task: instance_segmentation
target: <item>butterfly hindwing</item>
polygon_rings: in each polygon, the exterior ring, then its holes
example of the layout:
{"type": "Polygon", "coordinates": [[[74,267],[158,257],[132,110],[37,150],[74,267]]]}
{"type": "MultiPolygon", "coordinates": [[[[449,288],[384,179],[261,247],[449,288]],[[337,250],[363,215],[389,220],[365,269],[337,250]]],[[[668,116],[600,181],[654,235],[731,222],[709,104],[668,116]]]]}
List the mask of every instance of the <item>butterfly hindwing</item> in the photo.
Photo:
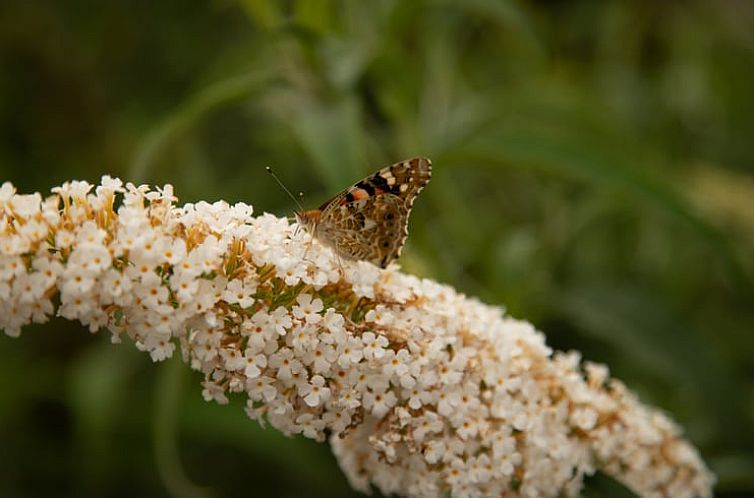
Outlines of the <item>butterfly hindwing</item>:
{"type": "Polygon", "coordinates": [[[379,196],[374,196],[336,207],[330,211],[326,221],[320,222],[317,228],[317,237],[335,249],[337,253],[347,259],[368,261],[383,268],[399,255],[407,237],[407,222],[410,209],[402,198],[392,194],[384,194],[379,196]]]}

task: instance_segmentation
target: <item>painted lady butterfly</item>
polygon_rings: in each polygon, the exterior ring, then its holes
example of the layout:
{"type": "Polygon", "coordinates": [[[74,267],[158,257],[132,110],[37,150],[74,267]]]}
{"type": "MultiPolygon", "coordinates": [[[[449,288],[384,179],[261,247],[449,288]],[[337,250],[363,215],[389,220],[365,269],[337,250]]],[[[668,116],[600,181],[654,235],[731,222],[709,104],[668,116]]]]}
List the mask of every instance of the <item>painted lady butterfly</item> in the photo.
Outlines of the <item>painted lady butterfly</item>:
{"type": "Polygon", "coordinates": [[[384,268],[400,254],[408,234],[408,220],[415,198],[430,180],[431,172],[431,160],[424,158],[413,158],[386,167],[339,193],[317,209],[296,212],[296,220],[318,241],[332,248],[340,257],[350,260],[365,260],[384,268]]]}

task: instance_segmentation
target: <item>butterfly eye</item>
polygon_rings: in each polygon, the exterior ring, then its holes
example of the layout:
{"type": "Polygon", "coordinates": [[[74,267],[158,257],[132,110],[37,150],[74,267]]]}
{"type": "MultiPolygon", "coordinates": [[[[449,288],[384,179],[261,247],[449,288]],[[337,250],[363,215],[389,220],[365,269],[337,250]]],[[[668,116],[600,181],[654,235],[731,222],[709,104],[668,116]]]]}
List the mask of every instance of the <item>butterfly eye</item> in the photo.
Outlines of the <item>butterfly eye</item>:
{"type": "Polygon", "coordinates": [[[384,248],[388,248],[390,246],[390,242],[386,239],[383,239],[382,243],[381,241],[381,246],[384,248]]]}

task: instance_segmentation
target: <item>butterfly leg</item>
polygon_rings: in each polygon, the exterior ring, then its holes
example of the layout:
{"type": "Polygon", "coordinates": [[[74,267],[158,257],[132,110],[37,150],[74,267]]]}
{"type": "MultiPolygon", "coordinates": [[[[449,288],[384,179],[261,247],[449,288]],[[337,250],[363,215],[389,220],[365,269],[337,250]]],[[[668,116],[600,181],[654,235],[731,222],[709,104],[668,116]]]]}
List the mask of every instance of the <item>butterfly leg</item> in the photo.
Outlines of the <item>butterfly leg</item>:
{"type": "Polygon", "coordinates": [[[335,253],[339,268],[341,278],[344,279],[346,275],[345,272],[340,254],[340,250],[338,248],[337,241],[335,244],[335,248],[334,253],[335,253]]]}
{"type": "Polygon", "coordinates": [[[308,259],[308,255],[313,246],[314,240],[312,236],[306,245],[306,247],[305,251],[303,255],[303,260],[305,261],[309,261],[310,263],[314,263],[314,261],[308,259]]]}

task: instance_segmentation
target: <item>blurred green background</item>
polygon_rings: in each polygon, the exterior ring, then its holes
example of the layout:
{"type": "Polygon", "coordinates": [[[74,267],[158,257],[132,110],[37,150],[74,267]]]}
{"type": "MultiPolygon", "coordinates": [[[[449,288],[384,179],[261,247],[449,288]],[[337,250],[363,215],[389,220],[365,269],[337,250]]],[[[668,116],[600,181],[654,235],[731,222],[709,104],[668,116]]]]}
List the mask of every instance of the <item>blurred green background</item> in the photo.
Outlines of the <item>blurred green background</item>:
{"type": "MultiPolygon", "coordinates": [[[[22,192],[44,191],[70,178],[96,182],[103,173],[138,182],[173,183],[181,201],[225,199],[252,203],[256,211],[290,215],[294,206],[262,169],[271,164],[292,191],[304,190],[309,207],[383,165],[418,154],[434,159],[434,178],[415,206],[404,269],[442,281],[536,323],[556,349],[580,349],[588,359],[605,363],[645,400],[672,413],[719,477],[719,497],[754,495],[754,3],[747,1],[430,1],[244,0],[184,1],[4,0],[0,5],[0,181],[11,180],[22,192]]],[[[353,496],[326,445],[283,437],[246,420],[241,399],[226,408],[201,401],[198,375],[174,362],[156,365],[130,345],[110,346],[107,332],[93,335],[76,325],[55,319],[50,325],[26,329],[19,340],[0,337],[0,496],[353,496]]],[[[605,477],[590,478],[584,496],[631,496],[605,477]]]]}

